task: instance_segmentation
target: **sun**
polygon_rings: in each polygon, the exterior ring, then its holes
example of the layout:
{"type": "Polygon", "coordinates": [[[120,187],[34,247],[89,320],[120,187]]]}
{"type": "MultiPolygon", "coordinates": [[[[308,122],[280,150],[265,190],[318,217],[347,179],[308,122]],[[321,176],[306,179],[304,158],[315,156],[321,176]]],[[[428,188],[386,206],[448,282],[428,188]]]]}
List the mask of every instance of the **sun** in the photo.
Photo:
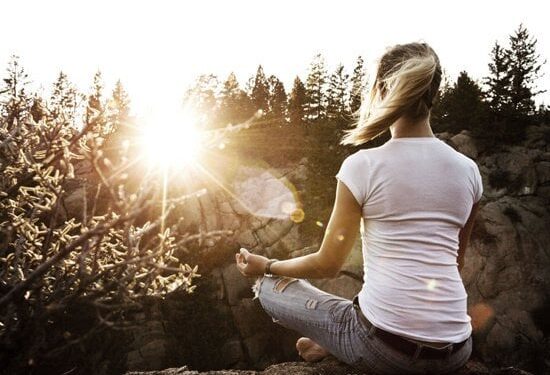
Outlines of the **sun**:
{"type": "Polygon", "coordinates": [[[172,113],[169,111],[163,111],[147,118],[146,119],[142,129],[141,142],[145,153],[146,159],[152,167],[172,168],[184,167],[196,162],[201,150],[201,146],[203,139],[202,133],[197,128],[197,115],[188,109],[183,109],[172,113]]]}

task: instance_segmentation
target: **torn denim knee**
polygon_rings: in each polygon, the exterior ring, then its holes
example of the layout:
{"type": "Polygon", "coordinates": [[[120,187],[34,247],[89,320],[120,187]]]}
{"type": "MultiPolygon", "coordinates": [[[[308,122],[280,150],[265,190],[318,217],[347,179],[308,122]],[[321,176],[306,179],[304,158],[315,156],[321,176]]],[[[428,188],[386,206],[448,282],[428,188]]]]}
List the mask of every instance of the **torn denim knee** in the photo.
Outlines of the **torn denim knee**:
{"type": "Polygon", "coordinates": [[[259,298],[262,286],[266,279],[267,278],[274,283],[273,288],[273,292],[280,294],[292,283],[298,281],[299,279],[291,277],[283,276],[268,276],[265,275],[258,277],[252,286],[252,290],[254,294],[253,300],[259,298]]]}
{"type": "Polygon", "coordinates": [[[253,300],[259,298],[260,289],[263,281],[266,276],[264,275],[258,277],[252,286],[252,291],[254,294],[253,300]]]}

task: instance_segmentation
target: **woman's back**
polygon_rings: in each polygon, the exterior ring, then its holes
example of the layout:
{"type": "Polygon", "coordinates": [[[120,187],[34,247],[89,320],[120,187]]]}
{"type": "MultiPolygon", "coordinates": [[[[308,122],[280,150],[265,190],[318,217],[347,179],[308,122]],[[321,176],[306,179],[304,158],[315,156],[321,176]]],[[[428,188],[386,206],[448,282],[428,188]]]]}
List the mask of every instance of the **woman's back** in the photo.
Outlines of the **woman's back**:
{"type": "Polygon", "coordinates": [[[346,159],[336,177],[343,181],[361,205],[363,212],[362,239],[365,277],[363,287],[359,295],[359,303],[367,318],[376,326],[405,337],[432,342],[459,342],[469,337],[471,330],[470,318],[467,314],[467,295],[457,268],[458,234],[468,219],[473,203],[480,199],[482,192],[481,176],[474,161],[459,153],[436,137],[409,137],[405,138],[393,138],[380,147],[360,150],[346,159]]]}

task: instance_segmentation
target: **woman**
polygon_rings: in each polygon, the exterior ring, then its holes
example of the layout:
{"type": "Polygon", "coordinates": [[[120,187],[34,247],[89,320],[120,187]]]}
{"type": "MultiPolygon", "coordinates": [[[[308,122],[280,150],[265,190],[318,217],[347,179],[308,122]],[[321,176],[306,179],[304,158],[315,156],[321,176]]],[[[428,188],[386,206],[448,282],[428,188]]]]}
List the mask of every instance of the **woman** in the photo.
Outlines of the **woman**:
{"type": "Polygon", "coordinates": [[[250,253],[244,248],[236,256],[237,266],[244,276],[259,276],[254,288],[263,308],[277,322],[304,335],[295,343],[299,353],[307,361],[316,361],[330,354],[345,362],[370,373],[393,374],[446,373],[458,369],[467,362],[472,350],[471,320],[467,313],[467,295],[459,273],[483,189],[478,167],[474,161],[461,154],[434,136],[430,126],[430,111],[441,81],[441,66],[437,55],[427,43],[412,43],[390,47],[379,60],[376,77],[369,99],[362,104],[358,124],[346,133],[341,143],[360,145],[390,129],[391,139],[380,147],[360,150],[346,158],[336,176],[338,180],[335,203],[320,249],[315,253],[292,259],[279,261],[250,253]],[[358,229],[361,229],[364,270],[364,287],[352,301],[326,293],[312,286],[305,278],[335,277],[352,249],[358,229]]]}

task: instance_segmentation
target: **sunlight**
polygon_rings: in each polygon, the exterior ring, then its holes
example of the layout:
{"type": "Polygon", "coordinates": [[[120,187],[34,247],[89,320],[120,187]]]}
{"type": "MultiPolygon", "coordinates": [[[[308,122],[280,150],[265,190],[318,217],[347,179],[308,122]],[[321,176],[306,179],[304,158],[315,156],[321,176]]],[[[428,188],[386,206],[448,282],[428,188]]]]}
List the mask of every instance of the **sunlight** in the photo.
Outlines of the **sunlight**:
{"type": "Polygon", "coordinates": [[[196,162],[199,156],[201,150],[202,136],[201,132],[196,128],[197,118],[196,114],[187,109],[183,109],[172,113],[168,111],[163,111],[147,118],[143,127],[142,138],[141,142],[143,146],[146,157],[151,166],[166,168],[178,168],[187,166],[196,162]]]}

